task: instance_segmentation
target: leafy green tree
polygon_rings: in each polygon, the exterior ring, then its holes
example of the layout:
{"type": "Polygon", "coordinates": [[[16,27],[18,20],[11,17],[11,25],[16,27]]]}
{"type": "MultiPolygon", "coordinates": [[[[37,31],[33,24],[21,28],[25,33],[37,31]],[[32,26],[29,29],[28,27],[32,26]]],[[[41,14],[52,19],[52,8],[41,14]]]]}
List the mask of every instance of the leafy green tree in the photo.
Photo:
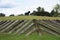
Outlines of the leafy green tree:
{"type": "Polygon", "coordinates": [[[16,16],[13,14],[9,15],[12,16],[16,16]]]}
{"type": "Polygon", "coordinates": [[[39,7],[38,6],[37,11],[34,11],[30,14],[34,15],[39,16],[50,16],[50,13],[44,10],[44,8],[39,7]]]}
{"type": "Polygon", "coordinates": [[[52,16],[56,15],[55,14],[55,11],[53,9],[50,14],[52,16]]]}
{"type": "Polygon", "coordinates": [[[35,10],[29,15],[36,15],[36,11],[35,10]]]}
{"type": "Polygon", "coordinates": [[[41,11],[44,12],[45,11],[44,8],[41,8],[41,11]]]}
{"type": "Polygon", "coordinates": [[[0,17],[5,17],[5,14],[1,13],[0,12],[0,17]]]}
{"type": "Polygon", "coordinates": [[[24,16],[24,14],[20,14],[17,16],[24,16]]]}
{"type": "Polygon", "coordinates": [[[55,11],[58,12],[60,11],[60,5],[58,4],[56,4],[56,6],[54,8],[55,11]]]}
{"type": "Polygon", "coordinates": [[[37,10],[37,12],[41,12],[41,7],[38,7],[37,10]]]}
{"type": "Polygon", "coordinates": [[[53,15],[57,17],[58,16],[59,16],[60,9],[60,5],[59,4],[55,4],[57,5],[54,7],[55,14],[53,15]]]}
{"type": "Polygon", "coordinates": [[[38,6],[37,11],[33,11],[33,13],[31,14],[38,16],[50,16],[49,12],[45,11],[44,8],[39,7],[38,6]]]}
{"type": "Polygon", "coordinates": [[[33,11],[32,14],[38,16],[42,15],[41,14],[41,10],[42,12],[43,8],[39,7],[38,6],[37,11],[33,11]]]}

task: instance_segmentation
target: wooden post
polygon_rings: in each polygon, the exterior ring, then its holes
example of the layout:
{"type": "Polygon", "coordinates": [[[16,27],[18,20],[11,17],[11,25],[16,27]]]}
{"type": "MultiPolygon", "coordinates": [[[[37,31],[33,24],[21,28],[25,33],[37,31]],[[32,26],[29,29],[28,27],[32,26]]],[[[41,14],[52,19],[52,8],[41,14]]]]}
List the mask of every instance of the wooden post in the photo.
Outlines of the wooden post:
{"type": "Polygon", "coordinates": [[[35,25],[36,30],[37,34],[41,35],[41,30],[39,26],[38,20],[34,19],[33,18],[33,22],[35,25]]]}

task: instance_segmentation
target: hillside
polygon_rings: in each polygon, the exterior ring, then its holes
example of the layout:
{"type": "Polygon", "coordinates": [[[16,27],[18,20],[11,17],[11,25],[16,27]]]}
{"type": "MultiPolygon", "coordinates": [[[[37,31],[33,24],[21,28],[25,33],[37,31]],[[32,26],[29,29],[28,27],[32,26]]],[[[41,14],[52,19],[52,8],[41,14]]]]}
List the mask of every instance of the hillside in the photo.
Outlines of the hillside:
{"type": "Polygon", "coordinates": [[[60,17],[47,17],[43,16],[45,17],[39,16],[13,16],[9,17],[0,17],[0,20],[30,20],[34,19],[41,20],[60,20],[60,17]]]}
{"type": "Polygon", "coordinates": [[[58,17],[49,17],[35,16],[15,16],[13,17],[0,17],[0,40],[59,40],[60,38],[60,18],[58,17]],[[37,19],[36,20],[34,23],[33,19],[37,19]],[[37,22],[37,27],[35,23],[35,22],[37,22]]]}

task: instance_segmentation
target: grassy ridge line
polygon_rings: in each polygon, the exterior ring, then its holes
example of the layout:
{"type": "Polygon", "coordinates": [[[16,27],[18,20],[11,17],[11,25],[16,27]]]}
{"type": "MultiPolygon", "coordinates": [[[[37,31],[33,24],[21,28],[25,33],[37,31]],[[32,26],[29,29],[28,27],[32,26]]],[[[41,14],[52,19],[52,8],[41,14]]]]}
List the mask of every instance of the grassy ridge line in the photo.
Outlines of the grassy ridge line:
{"type": "Polygon", "coordinates": [[[13,16],[9,17],[0,17],[0,20],[33,20],[31,19],[43,20],[43,19],[46,20],[60,20],[60,17],[48,17],[36,16],[13,16]]]}

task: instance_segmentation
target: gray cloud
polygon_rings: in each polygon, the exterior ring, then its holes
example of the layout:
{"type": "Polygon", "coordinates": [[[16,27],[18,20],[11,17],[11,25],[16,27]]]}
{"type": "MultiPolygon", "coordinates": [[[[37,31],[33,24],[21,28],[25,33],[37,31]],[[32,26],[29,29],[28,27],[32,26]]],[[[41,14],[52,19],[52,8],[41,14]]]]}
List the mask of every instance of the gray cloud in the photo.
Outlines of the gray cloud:
{"type": "Polygon", "coordinates": [[[0,8],[13,8],[15,6],[12,4],[7,4],[3,5],[0,5],[0,8]]]}

